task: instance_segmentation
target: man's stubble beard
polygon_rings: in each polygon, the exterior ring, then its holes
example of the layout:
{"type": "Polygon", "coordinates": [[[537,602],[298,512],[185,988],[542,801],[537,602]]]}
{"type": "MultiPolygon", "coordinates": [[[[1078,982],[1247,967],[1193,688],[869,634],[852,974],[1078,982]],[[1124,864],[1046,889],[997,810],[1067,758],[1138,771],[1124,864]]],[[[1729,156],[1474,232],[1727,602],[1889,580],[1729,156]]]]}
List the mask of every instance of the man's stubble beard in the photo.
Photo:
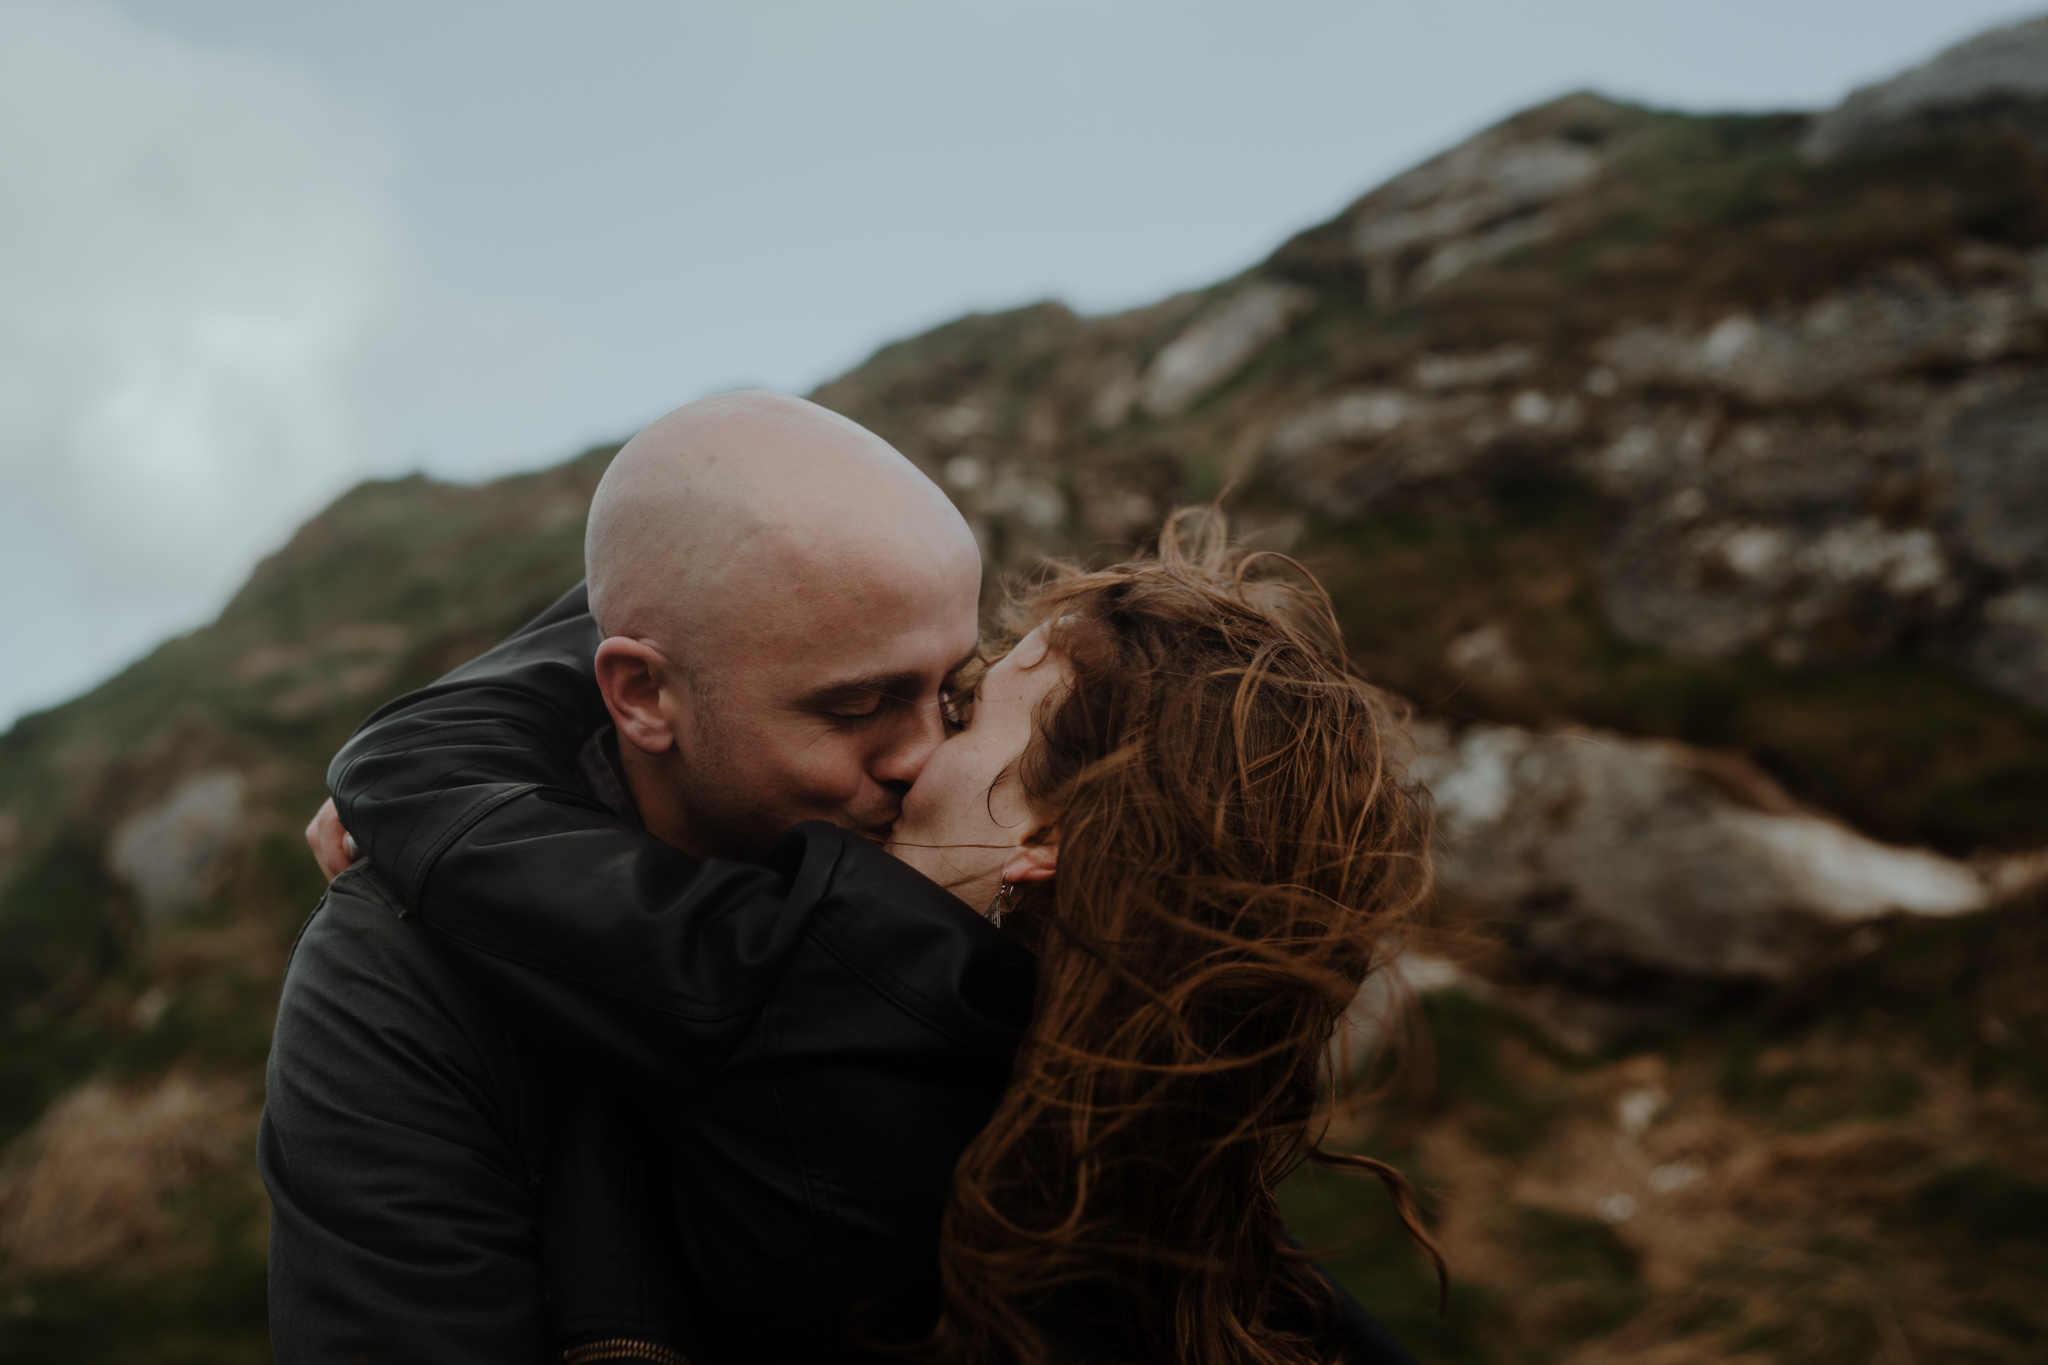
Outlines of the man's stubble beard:
{"type": "Polygon", "coordinates": [[[706,696],[698,696],[690,721],[690,745],[687,755],[679,754],[674,774],[678,801],[691,828],[705,845],[706,856],[754,862],[761,861],[788,825],[780,813],[765,807],[746,782],[745,770],[737,759],[730,732],[718,707],[706,696]]]}
{"type": "Polygon", "coordinates": [[[825,820],[881,844],[900,814],[900,808],[878,811],[885,821],[872,829],[850,824],[855,812],[842,809],[808,809],[777,792],[760,790],[741,758],[744,745],[737,743],[716,702],[717,691],[708,689],[693,698],[687,755],[677,750],[672,775],[677,802],[706,856],[759,863],[786,831],[801,820],[825,820]]]}

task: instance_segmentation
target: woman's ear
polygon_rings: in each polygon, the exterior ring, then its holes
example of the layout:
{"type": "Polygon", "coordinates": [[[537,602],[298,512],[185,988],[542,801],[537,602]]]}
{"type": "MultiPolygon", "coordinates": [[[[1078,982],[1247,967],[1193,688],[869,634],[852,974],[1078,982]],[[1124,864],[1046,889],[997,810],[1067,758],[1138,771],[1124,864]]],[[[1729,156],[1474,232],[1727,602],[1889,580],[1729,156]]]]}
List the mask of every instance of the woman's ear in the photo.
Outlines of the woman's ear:
{"type": "Polygon", "coordinates": [[[1012,884],[1039,882],[1051,879],[1057,872],[1058,830],[1050,824],[1033,828],[1011,851],[1003,864],[1001,877],[1012,884]]]}

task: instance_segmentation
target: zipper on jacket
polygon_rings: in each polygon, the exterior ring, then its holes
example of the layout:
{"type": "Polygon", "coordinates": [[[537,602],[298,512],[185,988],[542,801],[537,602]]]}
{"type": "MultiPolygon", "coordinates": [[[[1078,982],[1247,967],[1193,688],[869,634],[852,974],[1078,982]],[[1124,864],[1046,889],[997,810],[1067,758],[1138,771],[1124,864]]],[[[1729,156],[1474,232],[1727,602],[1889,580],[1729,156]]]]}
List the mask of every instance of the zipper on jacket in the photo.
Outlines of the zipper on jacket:
{"type": "Polygon", "coordinates": [[[562,1356],[564,1365],[589,1365],[593,1362],[650,1362],[654,1365],[693,1365],[681,1352],[662,1344],[642,1339],[626,1338],[608,1338],[565,1349],[562,1356]]]}

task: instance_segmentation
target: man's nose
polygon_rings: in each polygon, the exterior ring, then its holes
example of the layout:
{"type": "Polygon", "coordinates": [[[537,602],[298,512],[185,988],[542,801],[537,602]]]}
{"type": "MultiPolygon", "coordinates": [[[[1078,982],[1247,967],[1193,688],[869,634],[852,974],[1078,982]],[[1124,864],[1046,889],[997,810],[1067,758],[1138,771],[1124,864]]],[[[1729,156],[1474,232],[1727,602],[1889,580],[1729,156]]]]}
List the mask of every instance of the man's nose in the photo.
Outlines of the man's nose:
{"type": "Polygon", "coordinates": [[[935,703],[908,709],[901,723],[890,736],[889,742],[870,765],[870,774],[878,782],[885,785],[906,787],[915,781],[927,761],[945,739],[947,734],[941,707],[935,703]]]}

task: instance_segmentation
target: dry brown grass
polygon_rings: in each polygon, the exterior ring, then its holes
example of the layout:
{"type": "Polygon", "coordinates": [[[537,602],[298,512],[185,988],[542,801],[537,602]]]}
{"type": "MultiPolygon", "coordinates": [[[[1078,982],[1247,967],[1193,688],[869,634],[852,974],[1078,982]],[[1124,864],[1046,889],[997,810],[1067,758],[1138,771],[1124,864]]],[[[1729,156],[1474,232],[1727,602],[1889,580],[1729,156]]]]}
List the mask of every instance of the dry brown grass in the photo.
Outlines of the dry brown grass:
{"type": "MultiPolygon", "coordinates": [[[[1689,1057],[1643,1054],[1574,1072],[1510,1063],[1522,1082],[1545,1089],[1557,1104],[1540,1140],[1524,1153],[1495,1152],[1473,1129],[1477,1111],[1460,1105],[1425,1125],[1413,1149],[1443,1212],[1436,1231],[1458,1277],[1494,1292],[1506,1306],[1511,1359],[1561,1359],[1575,1365],[1767,1360],[1825,1365],[1852,1358],[1903,1364],[1932,1358],[2019,1359],[2015,1342],[1984,1329],[1981,1308],[2011,1293],[1954,1270],[1958,1245],[1901,1224],[1930,1169],[1987,1159],[2022,1170],[2041,1170],[2038,1105],[1918,1059],[1919,1097],[1885,1118],[1829,1114],[1786,1129],[1787,1115],[1731,1103],[1721,1092],[1709,1051],[1689,1057]],[[1611,1328],[1586,1334],[1587,1271],[1557,1266],[1521,1212],[1527,1209],[1605,1225],[1638,1260],[1607,1289],[1639,1296],[1611,1328]]],[[[1767,1059],[1773,1068],[1874,1068],[1906,1061],[1875,1041],[1814,1040],[1767,1059]]],[[[1965,1255],[1996,1258],[1995,1250],[1964,1245],[1965,1255]]]]}
{"type": "Polygon", "coordinates": [[[173,1234],[163,1197],[205,1174],[239,1162],[249,1126],[246,1086],[175,1071],[147,1085],[129,1089],[92,1081],[59,1100],[16,1148],[0,1181],[0,1242],[12,1271],[31,1273],[77,1272],[165,1245],[173,1234]]]}

